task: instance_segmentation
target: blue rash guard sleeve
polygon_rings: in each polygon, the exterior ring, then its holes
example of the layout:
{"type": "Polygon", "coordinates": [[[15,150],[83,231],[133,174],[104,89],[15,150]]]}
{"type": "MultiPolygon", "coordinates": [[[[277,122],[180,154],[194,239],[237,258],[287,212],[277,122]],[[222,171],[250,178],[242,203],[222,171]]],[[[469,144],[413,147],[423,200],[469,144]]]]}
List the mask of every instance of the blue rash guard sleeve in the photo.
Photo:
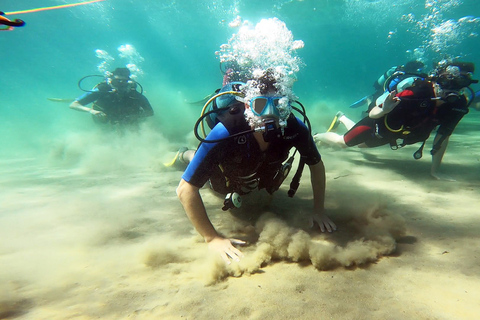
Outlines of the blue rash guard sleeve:
{"type": "Polygon", "coordinates": [[[314,165],[321,161],[321,156],[318,150],[311,134],[309,130],[303,122],[299,119],[295,117],[298,128],[294,131],[298,133],[298,138],[295,146],[299,152],[302,158],[305,162],[305,164],[309,165],[314,165]]]}
{"type": "MultiPolygon", "coordinates": [[[[202,142],[196,152],[194,157],[187,167],[182,176],[182,179],[199,188],[200,188],[209,180],[214,166],[220,162],[214,159],[215,155],[212,150],[222,142],[210,143],[202,142]]],[[[226,138],[231,135],[222,123],[218,123],[207,136],[205,140],[216,140],[226,138]]]]}
{"type": "Polygon", "coordinates": [[[87,92],[75,100],[77,101],[83,106],[84,106],[95,101],[99,98],[100,94],[97,88],[95,88],[95,89],[89,92],[87,92]]]}

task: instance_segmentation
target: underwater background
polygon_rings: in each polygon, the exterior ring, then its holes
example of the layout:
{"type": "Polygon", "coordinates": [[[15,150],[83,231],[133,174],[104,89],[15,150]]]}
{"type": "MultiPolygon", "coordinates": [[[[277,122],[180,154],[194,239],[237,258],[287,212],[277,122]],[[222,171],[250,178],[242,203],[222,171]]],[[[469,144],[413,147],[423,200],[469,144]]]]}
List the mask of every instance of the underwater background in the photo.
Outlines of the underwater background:
{"type": "MultiPolygon", "coordinates": [[[[238,29],[228,25],[238,17],[256,24],[262,19],[276,17],[285,22],[295,39],[304,41],[305,46],[296,52],[305,64],[298,74],[294,91],[314,119],[324,116],[329,120],[337,109],[347,111],[350,104],[373,91],[373,82],[391,66],[403,64],[412,59],[420,59],[426,63],[428,72],[433,62],[446,58],[457,58],[478,64],[480,7],[474,0],[413,0],[389,1],[385,0],[265,1],[141,1],[107,0],[80,6],[7,16],[26,20],[26,25],[13,31],[1,33],[0,44],[2,49],[0,89],[1,93],[1,134],[3,154],[21,151],[44,150],[51,146],[48,140],[71,131],[87,130],[94,125],[86,114],[81,114],[68,109],[68,103],[51,102],[47,98],[74,99],[83,93],[77,86],[78,80],[86,75],[101,74],[97,68],[101,61],[96,54],[96,50],[104,50],[115,59],[111,64],[112,69],[130,62],[128,58],[120,58],[118,49],[123,45],[131,45],[143,59],[137,66],[144,72],[138,79],[155,111],[154,128],[170,139],[182,139],[192,127],[202,107],[186,103],[200,100],[220,87],[222,77],[216,52],[238,29]],[[333,110],[316,110],[320,103],[333,110]]],[[[68,1],[12,1],[4,0],[0,11],[9,12],[66,4],[68,1]]]]}
{"type": "MultiPolygon", "coordinates": [[[[319,146],[327,174],[326,211],[339,228],[332,234],[311,233],[307,222],[311,207],[311,190],[306,171],[296,197],[288,199],[286,182],[267,206],[255,207],[263,216],[255,226],[238,220],[221,210],[222,199],[203,189],[202,196],[213,224],[224,234],[249,240],[240,263],[227,267],[208,254],[207,246],[189,222],[174,192],[182,173],[165,167],[181,146],[196,147],[198,142],[191,132],[206,98],[223,84],[218,52],[243,25],[277,17],[304,46],[295,52],[303,62],[292,90],[305,107],[314,132],[325,132],[337,110],[345,112],[352,120],[359,120],[363,108],[348,108],[351,104],[374,91],[373,82],[391,67],[419,58],[429,72],[433,63],[448,58],[476,63],[475,79],[480,79],[480,6],[477,0],[264,0],[176,0],[107,0],[50,10],[11,12],[73,4],[66,0],[1,0],[0,9],[10,19],[23,19],[27,25],[0,33],[0,319],[384,319],[477,319],[480,312],[480,222],[477,214],[480,185],[480,112],[472,108],[453,133],[441,168],[458,181],[454,182],[435,181],[429,176],[430,156],[415,161],[412,156],[418,144],[394,152],[388,148],[338,150],[319,146]],[[136,78],[156,113],[136,131],[107,131],[96,125],[89,114],[69,109],[69,103],[84,93],[78,85],[80,79],[130,64],[137,66],[136,78]]],[[[100,78],[90,77],[80,83],[83,90],[93,87],[100,78]]]]}

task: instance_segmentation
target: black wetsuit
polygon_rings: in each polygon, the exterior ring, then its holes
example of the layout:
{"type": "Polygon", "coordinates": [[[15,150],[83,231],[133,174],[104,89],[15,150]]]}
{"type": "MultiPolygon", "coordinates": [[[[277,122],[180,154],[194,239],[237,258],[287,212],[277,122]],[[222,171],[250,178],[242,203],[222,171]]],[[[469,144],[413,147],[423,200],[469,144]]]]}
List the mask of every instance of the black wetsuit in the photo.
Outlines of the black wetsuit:
{"type": "Polygon", "coordinates": [[[131,123],[136,123],[138,119],[153,116],[154,112],[147,98],[143,95],[135,90],[130,90],[124,93],[120,93],[112,90],[112,89],[106,82],[98,85],[96,90],[85,94],[77,100],[82,106],[94,102],[93,110],[101,111],[106,114],[105,122],[126,124],[131,123]]]}
{"type": "MultiPolygon", "coordinates": [[[[321,158],[309,131],[302,121],[291,114],[287,121],[283,136],[272,139],[266,151],[261,151],[253,133],[249,133],[214,143],[201,143],[192,161],[188,166],[182,177],[186,181],[199,188],[209,180],[213,189],[220,193],[236,192],[240,194],[245,194],[256,188],[260,189],[264,188],[271,193],[279,187],[272,184],[274,178],[283,163],[288,157],[289,151],[292,147],[296,148],[307,165],[313,165],[320,162],[321,158]]],[[[244,116],[243,103],[238,103],[233,115],[228,112],[218,117],[220,122],[215,126],[206,138],[208,140],[216,140],[224,138],[236,133],[251,130],[244,116]]]]}
{"type": "Polygon", "coordinates": [[[446,137],[450,136],[463,116],[469,112],[466,98],[462,94],[454,101],[446,102],[437,107],[432,88],[430,82],[422,80],[417,82],[415,86],[410,87],[396,95],[402,100],[390,113],[378,119],[374,119],[367,117],[361,120],[344,135],[344,140],[347,146],[354,146],[364,142],[369,147],[375,147],[387,144],[395,146],[397,139],[403,139],[403,144],[412,144],[424,141],[429,138],[432,131],[438,126],[438,134],[446,137]]]}

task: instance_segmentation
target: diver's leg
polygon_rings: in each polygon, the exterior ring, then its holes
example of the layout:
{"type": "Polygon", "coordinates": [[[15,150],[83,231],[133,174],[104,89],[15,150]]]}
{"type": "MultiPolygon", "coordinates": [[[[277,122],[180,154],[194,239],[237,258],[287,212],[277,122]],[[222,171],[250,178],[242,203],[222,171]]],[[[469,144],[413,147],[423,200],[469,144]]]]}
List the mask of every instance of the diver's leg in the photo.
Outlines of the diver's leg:
{"type": "Polygon", "coordinates": [[[188,149],[182,152],[179,156],[182,162],[186,163],[184,164],[189,164],[192,160],[195,154],[196,150],[190,149],[188,149]]]}
{"type": "Polygon", "coordinates": [[[185,148],[187,147],[181,147],[177,152],[172,160],[168,163],[163,164],[167,167],[174,167],[181,170],[184,170],[191,161],[196,151],[196,150],[185,148]]]}
{"type": "Polygon", "coordinates": [[[327,132],[325,133],[319,133],[314,135],[313,137],[315,141],[315,142],[319,143],[320,142],[325,143],[331,145],[335,145],[340,147],[345,148],[347,147],[344,140],[344,136],[333,132],[327,132]]]}
{"type": "Polygon", "coordinates": [[[340,111],[338,111],[333,119],[331,124],[326,132],[330,132],[335,131],[338,127],[339,123],[341,123],[345,126],[347,130],[350,130],[355,124],[355,122],[346,117],[344,113],[340,111]]]}
{"type": "Polygon", "coordinates": [[[338,119],[339,122],[343,124],[346,128],[348,130],[350,130],[355,124],[355,122],[348,118],[343,114],[338,119]]]}
{"type": "MultiPolygon", "coordinates": [[[[449,140],[448,136],[442,143],[439,149],[432,155],[431,176],[438,180],[455,181],[455,179],[444,174],[438,172],[438,170],[441,164],[444,155],[446,151],[449,140]]],[[[434,145],[441,137],[441,135],[437,134],[434,140],[434,145]]]]}

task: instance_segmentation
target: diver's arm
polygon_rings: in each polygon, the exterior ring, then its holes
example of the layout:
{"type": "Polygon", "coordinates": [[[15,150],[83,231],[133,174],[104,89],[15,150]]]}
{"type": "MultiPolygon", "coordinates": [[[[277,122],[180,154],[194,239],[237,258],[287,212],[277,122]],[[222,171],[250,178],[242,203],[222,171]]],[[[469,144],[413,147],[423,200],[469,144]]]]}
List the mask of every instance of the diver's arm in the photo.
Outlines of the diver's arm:
{"type": "Polygon", "coordinates": [[[311,221],[312,227],[315,221],[319,226],[321,231],[324,232],[326,231],[331,232],[336,230],[336,225],[325,215],[324,210],[326,181],[325,174],[325,168],[321,159],[317,164],[313,165],[309,165],[311,176],[311,186],[312,184],[314,206],[311,221]]]}
{"type": "Polygon", "coordinates": [[[396,95],[396,91],[392,91],[386,98],[384,102],[383,103],[372,108],[372,109],[369,113],[369,117],[373,119],[378,119],[382,117],[390,112],[400,103],[400,99],[399,98],[394,95],[396,95]]]}
{"type": "MultiPolygon", "coordinates": [[[[431,176],[438,180],[441,180],[456,181],[452,178],[437,172],[441,164],[442,160],[447,148],[449,140],[449,136],[442,141],[442,142],[438,149],[433,149],[435,150],[433,156],[432,154],[431,176]]],[[[433,144],[435,146],[437,142],[441,139],[442,139],[442,135],[438,133],[435,137],[433,144]]]]}
{"type": "Polygon", "coordinates": [[[154,115],[154,113],[153,109],[151,105],[146,97],[144,97],[144,102],[142,107],[143,111],[142,116],[145,117],[150,117],[154,115]]]}
{"type": "Polygon", "coordinates": [[[137,99],[139,99],[139,112],[136,116],[139,118],[144,118],[153,116],[154,114],[153,108],[151,106],[147,98],[143,95],[135,91],[134,93],[138,95],[139,96],[134,98],[137,99]]]}
{"type": "Polygon", "coordinates": [[[182,178],[176,191],[180,201],[188,217],[192,224],[208,244],[210,249],[218,252],[226,263],[230,263],[229,257],[237,261],[244,255],[232,245],[234,244],[242,244],[245,242],[234,239],[227,239],[218,234],[211,222],[208,216],[198,188],[183,179],[182,178]]]}
{"type": "Polygon", "coordinates": [[[189,219],[195,228],[205,240],[206,242],[210,242],[214,238],[219,236],[208,217],[204,204],[199,191],[199,188],[194,186],[183,179],[182,178],[176,191],[180,201],[189,219]]]}
{"type": "Polygon", "coordinates": [[[87,107],[81,104],[76,100],[75,101],[71,103],[69,107],[72,109],[77,110],[82,112],[86,112],[90,113],[94,115],[99,115],[104,114],[103,112],[96,110],[95,110],[92,108],[87,107]]]}

